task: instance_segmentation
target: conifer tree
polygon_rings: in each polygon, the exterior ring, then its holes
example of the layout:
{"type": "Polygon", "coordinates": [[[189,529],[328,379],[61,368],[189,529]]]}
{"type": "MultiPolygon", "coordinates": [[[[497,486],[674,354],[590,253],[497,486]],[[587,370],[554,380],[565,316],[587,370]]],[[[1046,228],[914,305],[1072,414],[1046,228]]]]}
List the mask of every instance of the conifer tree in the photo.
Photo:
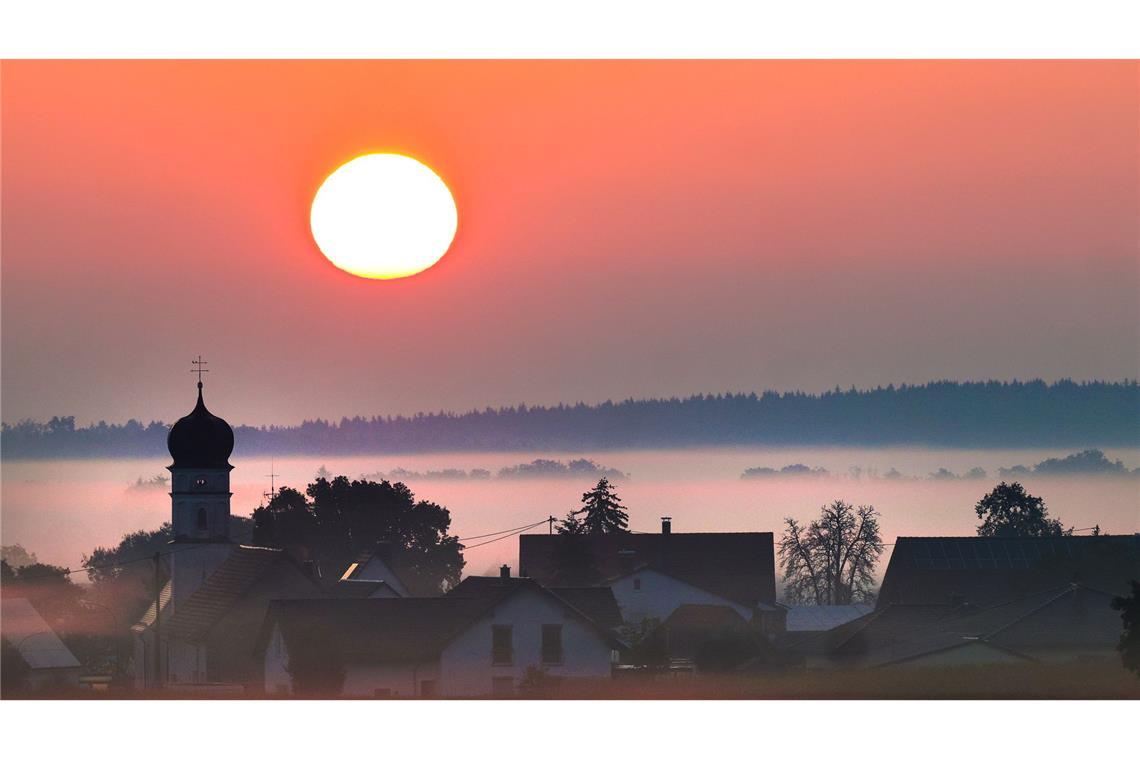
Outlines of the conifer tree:
{"type": "Polygon", "coordinates": [[[584,506],[580,513],[585,513],[582,523],[586,533],[593,534],[623,532],[627,532],[628,518],[626,508],[621,505],[621,499],[616,494],[608,479],[603,477],[593,489],[584,493],[581,500],[584,506]]]}

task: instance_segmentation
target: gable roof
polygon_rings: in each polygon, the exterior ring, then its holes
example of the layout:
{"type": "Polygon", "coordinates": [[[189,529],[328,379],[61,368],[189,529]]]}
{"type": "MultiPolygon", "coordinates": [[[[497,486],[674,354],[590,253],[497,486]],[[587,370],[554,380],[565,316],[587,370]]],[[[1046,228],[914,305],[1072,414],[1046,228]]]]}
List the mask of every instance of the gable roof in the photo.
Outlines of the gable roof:
{"type": "MultiPolygon", "coordinates": [[[[174,608],[170,607],[171,583],[167,582],[160,594],[162,614],[162,636],[200,641],[234,604],[248,593],[258,581],[286,565],[294,567],[298,573],[304,573],[282,549],[237,545],[229,554],[193,593],[174,608]]],[[[153,601],[140,620],[131,629],[137,632],[144,631],[154,623],[155,607],[153,601]]],[[[314,580],[314,590],[319,592],[319,587],[314,580]]]]}
{"type": "Polygon", "coordinates": [[[968,643],[979,642],[1023,658],[1031,658],[1034,651],[1049,647],[1082,648],[1113,648],[1121,633],[1119,614],[1110,607],[1113,594],[1076,583],[1070,583],[980,608],[972,605],[889,605],[823,636],[832,657],[874,665],[887,664],[933,653],[968,643]]]}
{"type": "Polygon", "coordinates": [[[27,598],[4,595],[0,603],[0,633],[19,653],[31,669],[78,668],[80,664],[73,654],[27,598]]]}
{"type": "Polygon", "coordinates": [[[279,626],[288,646],[291,642],[317,641],[322,646],[336,647],[346,660],[354,662],[424,662],[436,658],[453,639],[509,597],[524,589],[533,591],[553,600],[580,618],[615,648],[624,648],[624,644],[609,630],[561,598],[529,579],[489,579],[509,581],[494,587],[488,584],[471,584],[467,590],[438,597],[278,600],[271,602],[257,647],[258,651],[264,651],[274,626],[279,626]]]}
{"type": "Polygon", "coordinates": [[[986,605],[1047,589],[1075,580],[1110,590],[1125,591],[1128,579],[1140,575],[1140,535],[1118,536],[1073,536],[1046,538],[924,537],[898,537],[879,594],[878,607],[894,604],[949,604],[955,596],[974,605],[986,605]]]}
{"type": "Polygon", "coordinates": [[[558,564],[568,541],[580,541],[592,559],[597,574],[603,578],[620,577],[636,567],[648,566],[728,600],[750,607],[775,603],[775,577],[773,535],[769,532],[743,532],[739,533],[615,533],[581,536],[520,534],[520,572],[547,585],[557,585],[563,570],[558,564]]]}
{"type": "MultiPolygon", "coordinates": [[[[622,625],[623,621],[619,607],[611,589],[607,586],[557,587],[545,587],[546,591],[556,596],[566,605],[577,611],[601,627],[607,629],[614,629],[622,625]]],[[[483,597],[491,597],[500,594],[505,587],[512,585],[540,584],[529,578],[504,578],[496,576],[469,576],[448,592],[448,596],[483,597]]]]}
{"type": "Polygon", "coordinates": [[[407,584],[395,569],[390,559],[385,558],[391,553],[368,550],[360,553],[341,575],[339,581],[362,580],[385,580],[395,592],[401,596],[406,596],[410,595],[407,584]],[[370,570],[374,573],[378,568],[380,576],[388,576],[379,578],[364,578],[365,573],[370,569],[368,565],[374,565],[370,570]]]}

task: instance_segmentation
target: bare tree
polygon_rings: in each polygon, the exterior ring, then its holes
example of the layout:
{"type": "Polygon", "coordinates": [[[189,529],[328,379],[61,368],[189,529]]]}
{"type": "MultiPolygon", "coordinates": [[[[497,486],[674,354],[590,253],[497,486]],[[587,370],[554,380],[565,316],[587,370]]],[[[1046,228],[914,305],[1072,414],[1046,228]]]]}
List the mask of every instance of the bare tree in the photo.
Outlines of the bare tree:
{"type": "Polygon", "coordinates": [[[784,595],[789,602],[825,605],[849,604],[873,599],[874,568],[884,548],[879,531],[879,513],[870,505],[855,506],[839,500],[821,507],[820,517],[805,527],[793,518],[785,519],[786,528],[779,544],[780,562],[784,577],[784,595]]]}

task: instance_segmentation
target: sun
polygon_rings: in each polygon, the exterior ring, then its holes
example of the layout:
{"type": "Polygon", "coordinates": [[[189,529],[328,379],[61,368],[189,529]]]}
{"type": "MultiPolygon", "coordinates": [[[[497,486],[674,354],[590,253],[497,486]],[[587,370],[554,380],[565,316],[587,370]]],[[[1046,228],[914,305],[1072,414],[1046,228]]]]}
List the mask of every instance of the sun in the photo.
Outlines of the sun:
{"type": "Polygon", "coordinates": [[[310,218],[311,233],[320,251],[338,268],[357,276],[376,279],[393,279],[411,276],[427,269],[439,261],[448,250],[456,234],[458,215],[453,196],[445,183],[430,167],[410,157],[392,153],[378,153],[359,156],[340,166],[325,179],[313,199],[310,218]]]}

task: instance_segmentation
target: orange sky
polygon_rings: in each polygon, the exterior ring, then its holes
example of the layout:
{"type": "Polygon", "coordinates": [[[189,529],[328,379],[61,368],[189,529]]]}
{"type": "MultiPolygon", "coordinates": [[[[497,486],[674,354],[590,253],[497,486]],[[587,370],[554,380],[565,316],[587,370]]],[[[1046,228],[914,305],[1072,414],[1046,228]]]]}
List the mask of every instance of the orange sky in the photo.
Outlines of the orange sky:
{"type": "Polygon", "coordinates": [[[218,62],[4,62],[2,72],[3,419],[75,414],[81,419],[174,419],[193,403],[189,359],[200,352],[210,361],[210,406],[234,422],[294,422],[303,418],[769,388],[820,388],[936,379],[1137,377],[1140,340],[1138,66],[1130,62],[218,62]],[[460,222],[453,249],[434,269],[403,281],[362,281],[336,269],[317,252],[307,228],[309,202],[322,179],[343,160],[368,151],[396,151],[420,158],[443,176],[456,196],[460,222]]]}

